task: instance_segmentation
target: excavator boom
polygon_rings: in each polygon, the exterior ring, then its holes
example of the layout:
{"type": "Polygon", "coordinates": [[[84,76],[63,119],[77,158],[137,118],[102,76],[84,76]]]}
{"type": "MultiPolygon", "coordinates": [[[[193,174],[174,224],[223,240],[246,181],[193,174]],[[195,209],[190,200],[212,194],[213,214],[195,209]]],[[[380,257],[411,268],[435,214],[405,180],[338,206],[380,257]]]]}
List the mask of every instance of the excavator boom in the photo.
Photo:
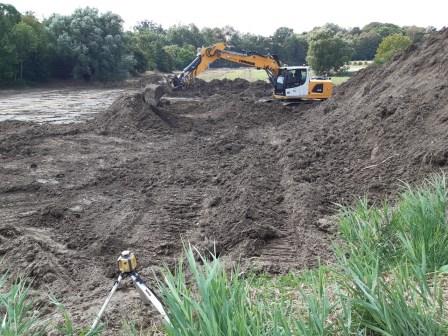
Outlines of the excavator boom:
{"type": "Polygon", "coordinates": [[[223,59],[234,63],[238,63],[247,66],[254,67],[258,69],[264,69],[267,73],[272,84],[279,72],[281,65],[277,57],[270,55],[263,55],[252,52],[238,52],[226,50],[227,45],[224,43],[217,43],[210,47],[202,48],[194,60],[184,69],[182,73],[173,80],[174,88],[188,86],[192,81],[197,76],[208,69],[210,64],[219,59],[223,59]]]}

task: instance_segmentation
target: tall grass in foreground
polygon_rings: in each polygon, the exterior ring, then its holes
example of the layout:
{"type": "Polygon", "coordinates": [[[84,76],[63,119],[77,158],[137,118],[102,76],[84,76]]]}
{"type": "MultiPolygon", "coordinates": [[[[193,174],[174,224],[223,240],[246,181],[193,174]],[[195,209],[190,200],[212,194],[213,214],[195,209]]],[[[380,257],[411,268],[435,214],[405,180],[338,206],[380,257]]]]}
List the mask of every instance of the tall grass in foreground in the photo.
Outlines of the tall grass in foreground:
{"type": "Polygon", "coordinates": [[[235,272],[227,273],[220,261],[213,256],[211,262],[198,254],[200,262],[196,261],[196,254],[191,247],[186,250],[187,268],[191,275],[193,284],[189,287],[183,263],[180,263],[174,274],[169,271],[166,275],[166,286],[163,291],[164,301],[168,308],[172,325],[167,325],[167,335],[180,335],[185,336],[206,335],[283,335],[280,331],[284,328],[288,328],[288,323],[281,311],[276,312],[276,307],[271,306],[250,295],[250,282],[242,278],[235,272]]]}
{"type": "Polygon", "coordinates": [[[79,329],[75,327],[70,316],[63,306],[52,299],[53,302],[61,313],[64,320],[60,323],[54,323],[49,319],[45,319],[40,316],[37,308],[30,296],[30,284],[24,279],[20,278],[13,282],[11,286],[6,286],[7,276],[0,277],[0,336],[42,336],[47,335],[80,336],[86,335],[91,336],[99,335],[101,329],[100,327],[91,332],[86,328],[79,329]]]}
{"type": "Polygon", "coordinates": [[[422,186],[414,188],[407,186],[393,207],[385,203],[380,208],[370,207],[364,199],[353,209],[344,208],[341,213],[340,228],[343,243],[336,248],[337,262],[341,279],[338,284],[343,289],[346,300],[350,302],[351,315],[358,325],[369,334],[380,335],[446,335],[448,330],[445,318],[443,294],[441,285],[444,275],[437,271],[448,263],[448,238],[447,207],[448,198],[445,177],[439,176],[426,181],[422,186]]]}
{"type": "Polygon", "coordinates": [[[3,336],[30,335],[46,335],[46,328],[45,321],[39,320],[38,317],[33,308],[33,302],[29,298],[29,287],[23,280],[19,280],[12,285],[8,290],[3,290],[6,281],[6,277],[2,277],[0,280],[0,335],[3,336]]]}

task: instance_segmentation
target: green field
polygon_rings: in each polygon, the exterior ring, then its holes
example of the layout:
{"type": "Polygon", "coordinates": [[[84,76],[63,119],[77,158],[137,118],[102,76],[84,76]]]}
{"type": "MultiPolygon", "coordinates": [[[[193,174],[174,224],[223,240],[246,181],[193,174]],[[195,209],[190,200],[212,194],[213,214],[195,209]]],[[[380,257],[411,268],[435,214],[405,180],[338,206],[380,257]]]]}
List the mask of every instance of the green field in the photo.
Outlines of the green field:
{"type": "MultiPolygon", "coordinates": [[[[250,81],[254,81],[261,80],[268,81],[268,76],[264,70],[259,70],[252,68],[221,68],[217,69],[210,69],[197,77],[206,81],[210,81],[216,79],[222,80],[223,79],[229,79],[233,80],[237,78],[241,78],[250,81]]],[[[348,67],[347,74],[343,76],[332,76],[331,79],[335,85],[339,85],[343,83],[349,79],[355,72],[368,66],[367,64],[358,65],[358,62],[352,62],[348,67]]]]}
{"type": "Polygon", "coordinates": [[[350,76],[335,76],[331,77],[331,79],[334,85],[336,85],[336,86],[341,84],[345,82],[350,79],[350,76]]]}

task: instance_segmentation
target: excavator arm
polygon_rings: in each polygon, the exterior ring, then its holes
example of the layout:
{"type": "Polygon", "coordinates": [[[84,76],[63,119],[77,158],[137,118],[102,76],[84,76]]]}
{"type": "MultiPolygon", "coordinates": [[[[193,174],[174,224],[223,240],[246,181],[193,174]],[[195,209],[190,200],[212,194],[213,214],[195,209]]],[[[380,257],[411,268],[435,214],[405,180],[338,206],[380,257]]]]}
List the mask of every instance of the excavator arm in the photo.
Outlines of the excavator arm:
{"type": "Polygon", "coordinates": [[[266,71],[271,82],[274,85],[280,70],[281,63],[276,56],[268,55],[263,55],[252,52],[237,52],[226,50],[227,45],[224,43],[217,43],[210,47],[202,48],[195,59],[184,69],[180,75],[176,76],[173,80],[173,84],[175,88],[187,86],[191,83],[194,78],[208,69],[209,65],[219,59],[223,59],[234,63],[238,63],[247,66],[254,67],[258,69],[263,69],[266,71]]]}

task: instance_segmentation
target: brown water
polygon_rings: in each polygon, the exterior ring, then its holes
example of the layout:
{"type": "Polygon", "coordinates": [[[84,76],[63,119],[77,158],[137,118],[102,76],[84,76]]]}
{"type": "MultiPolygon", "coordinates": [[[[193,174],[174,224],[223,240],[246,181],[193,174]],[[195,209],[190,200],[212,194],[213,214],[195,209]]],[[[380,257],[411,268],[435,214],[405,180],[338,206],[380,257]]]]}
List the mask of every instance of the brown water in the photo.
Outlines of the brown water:
{"type": "Polygon", "coordinates": [[[0,91],[0,122],[7,120],[32,121],[40,123],[46,122],[55,123],[64,123],[79,122],[93,117],[94,114],[102,111],[105,109],[124,92],[129,92],[129,89],[81,89],[65,88],[63,89],[12,90],[0,91]]]}

